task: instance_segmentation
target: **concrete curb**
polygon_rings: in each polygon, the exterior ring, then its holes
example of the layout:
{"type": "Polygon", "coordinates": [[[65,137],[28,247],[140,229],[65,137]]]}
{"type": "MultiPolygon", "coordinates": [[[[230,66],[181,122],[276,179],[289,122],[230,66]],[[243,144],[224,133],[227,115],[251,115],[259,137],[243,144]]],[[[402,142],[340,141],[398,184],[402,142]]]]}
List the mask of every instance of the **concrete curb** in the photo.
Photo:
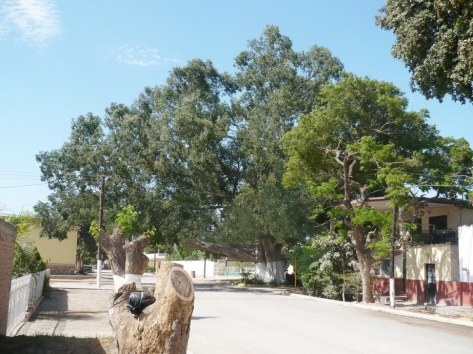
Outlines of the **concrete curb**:
{"type": "Polygon", "coordinates": [[[401,316],[417,318],[422,319],[451,324],[465,326],[473,328],[473,321],[467,321],[443,317],[436,315],[432,315],[420,314],[402,310],[398,309],[382,308],[384,307],[366,305],[355,303],[345,302],[334,300],[320,298],[304,295],[291,293],[290,296],[301,298],[308,300],[324,302],[336,305],[357,308],[369,310],[388,313],[401,316]]]}

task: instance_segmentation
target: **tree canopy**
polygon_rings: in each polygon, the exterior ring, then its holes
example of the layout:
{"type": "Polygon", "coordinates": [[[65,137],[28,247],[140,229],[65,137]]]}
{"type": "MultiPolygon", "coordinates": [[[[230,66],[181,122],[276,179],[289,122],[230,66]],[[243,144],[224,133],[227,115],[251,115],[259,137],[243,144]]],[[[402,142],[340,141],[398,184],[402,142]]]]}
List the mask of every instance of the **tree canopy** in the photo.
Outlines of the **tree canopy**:
{"type": "Polygon", "coordinates": [[[281,183],[285,156],[281,149],[281,138],[294,126],[300,114],[307,114],[314,109],[317,96],[326,83],[338,80],[343,66],[326,48],[314,46],[305,52],[294,52],[291,40],[280,33],[276,26],[268,26],[260,38],[249,41],[248,48],[235,58],[235,75],[219,72],[210,61],[193,59],[186,66],[173,68],[165,84],[144,90],[131,106],[114,103],[107,108],[104,119],[89,113],[74,120],[70,139],[60,149],[37,154],[43,176],[52,191],[48,203],[40,203],[34,208],[42,218],[45,236],[61,238],[70,225],[89,225],[98,215],[98,177],[106,175],[104,224],[109,230],[114,224],[115,215],[126,205],[132,205],[137,213],[134,232],[154,229],[157,243],[172,244],[191,238],[238,247],[257,244],[264,238],[273,244],[293,242],[308,235],[313,227],[305,211],[314,207],[312,198],[301,188],[285,189],[281,183]]]}
{"type": "Polygon", "coordinates": [[[362,275],[364,300],[372,301],[370,274],[371,266],[378,257],[390,250],[387,241],[391,223],[390,213],[380,212],[369,205],[370,198],[381,196],[389,197],[392,202],[400,206],[410,205],[413,188],[425,192],[432,189],[440,196],[456,197],[458,192],[464,196],[471,188],[472,151],[464,139],[441,138],[434,126],[426,123],[428,111],[407,112],[407,101],[402,92],[392,84],[346,74],[341,82],[327,85],[320,93],[314,111],[302,117],[298,125],[284,137],[284,147],[290,158],[286,166],[287,171],[283,182],[288,186],[304,185],[317,199],[319,204],[314,213],[327,215],[336,221],[336,231],[350,239],[356,252],[358,267],[362,275]]]}
{"type": "Polygon", "coordinates": [[[393,30],[396,37],[392,50],[393,56],[403,61],[411,73],[411,87],[419,91],[426,97],[442,100],[446,94],[450,94],[454,100],[458,100],[464,104],[466,100],[473,101],[473,5],[472,1],[456,0],[387,0],[386,5],[381,8],[376,19],[376,24],[386,30],[393,30]]]}

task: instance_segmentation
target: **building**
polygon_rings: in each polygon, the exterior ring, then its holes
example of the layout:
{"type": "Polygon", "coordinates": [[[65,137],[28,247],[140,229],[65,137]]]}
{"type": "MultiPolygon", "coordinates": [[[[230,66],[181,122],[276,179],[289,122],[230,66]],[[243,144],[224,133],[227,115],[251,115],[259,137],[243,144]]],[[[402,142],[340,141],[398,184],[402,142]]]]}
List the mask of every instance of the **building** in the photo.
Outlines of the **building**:
{"type": "Polygon", "coordinates": [[[77,228],[70,230],[67,234],[67,238],[63,240],[51,239],[39,236],[42,229],[41,226],[35,226],[18,240],[19,243],[30,242],[37,247],[40,254],[43,259],[48,262],[47,268],[51,270],[51,274],[74,274],[75,268],[77,244],[78,232],[77,228]]]}
{"type": "MultiPolygon", "coordinates": [[[[395,257],[395,288],[397,295],[406,294],[408,299],[412,301],[444,305],[450,305],[473,306],[473,278],[470,274],[470,268],[473,272],[473,226],[467,226],[473,224],[473,210],[468,203],[435,198],[427,199],[422,216],[415,221],[418,226],[417,232],[411,235],[414,242],[405,252],[400,252],[395,257]]],[[[390,260],[381,261],[379,276],[373,281],[373,292],[379,294],[389,294],[389,280],[390,260]]],[[[388,210],[388,200],[384,198],[374,198],[369,204],[379,210],[388,210]]]]}

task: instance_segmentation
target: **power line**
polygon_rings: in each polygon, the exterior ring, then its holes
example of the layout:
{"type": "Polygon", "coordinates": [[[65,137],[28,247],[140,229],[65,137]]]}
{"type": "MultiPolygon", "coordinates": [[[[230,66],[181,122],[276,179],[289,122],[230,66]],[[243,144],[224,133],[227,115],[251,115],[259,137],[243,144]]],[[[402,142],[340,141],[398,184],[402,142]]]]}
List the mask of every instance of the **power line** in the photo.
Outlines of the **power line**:
{"type": "Polygon", "coordinates": [[[12,188],[26,187],[31,186],[44,185],[48,184],[45,182],[44,183],[30,184],[24,185],[8,186],[0,186],[1,189],[12,188]]]}

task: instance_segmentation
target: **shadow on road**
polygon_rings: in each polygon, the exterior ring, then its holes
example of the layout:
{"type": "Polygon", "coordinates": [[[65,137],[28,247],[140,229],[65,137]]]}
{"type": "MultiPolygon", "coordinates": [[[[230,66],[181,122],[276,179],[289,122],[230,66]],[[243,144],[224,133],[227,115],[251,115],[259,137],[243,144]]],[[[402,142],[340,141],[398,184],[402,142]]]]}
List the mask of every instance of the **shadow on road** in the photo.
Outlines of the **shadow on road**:
{"type": "Polygon", "coordinates": [[[222,283],[194,283],[194,291],[199,292],[223,292],[246,293],[272,295],[280,295],[284,288],[269,288],[249,286],[238,286],[222,283]]]}
{"type": "Polygon", "coordinates": [[[197,320],[212,319],[216,319],[220,317],[212,316],[192,316],[191,320],[197,320]]]}

